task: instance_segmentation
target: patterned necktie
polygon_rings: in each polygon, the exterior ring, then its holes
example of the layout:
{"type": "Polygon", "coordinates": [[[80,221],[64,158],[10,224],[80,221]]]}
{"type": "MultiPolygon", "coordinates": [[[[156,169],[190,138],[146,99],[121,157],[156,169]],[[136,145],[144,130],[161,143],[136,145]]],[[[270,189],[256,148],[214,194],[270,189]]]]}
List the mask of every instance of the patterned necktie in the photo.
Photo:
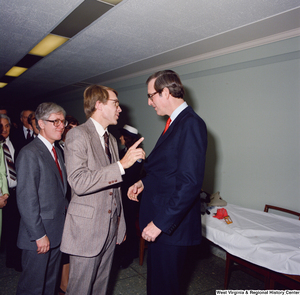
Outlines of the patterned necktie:
{"type": "Polygon", "coordinates": [[[15,164],[14,164],[10,151],[8,147],[4,142],[3,144],[3,149],[5,158],[7,163],[9,175],[10,178],[15,181],[17,179],[16,176],[15,164]]]}
{"type": "Polygon", "coordinates": [[[53,145],[53,147],[52,150],[54,155],[55,161],[56,164],[60,174],[61,178],[62,182],[63,180],[62,172],[60,166],[58,162],[57,154],[55,149],[53,145]]]}
{"type": "Polygon", "coordinates": [[[109,160],[111,164],[111,156],[109,148],[109,136],[107,132],[104,133],[105,147],[105,152],[107,155],[109,159],[109,160]]]}
{"type": "Polygon", "coordinates": [[[30,129],[27,129],[27,140],[30,140],[31,136],[30,131],[30,129]]]}
{"type": "Polygon", "coordinates": [[[164,128],[163,134],[165,134],[165,133],[169,127],[171,122],[171,121],[170,117],[169,117],[166,123],[165,130],[164,128]]]}

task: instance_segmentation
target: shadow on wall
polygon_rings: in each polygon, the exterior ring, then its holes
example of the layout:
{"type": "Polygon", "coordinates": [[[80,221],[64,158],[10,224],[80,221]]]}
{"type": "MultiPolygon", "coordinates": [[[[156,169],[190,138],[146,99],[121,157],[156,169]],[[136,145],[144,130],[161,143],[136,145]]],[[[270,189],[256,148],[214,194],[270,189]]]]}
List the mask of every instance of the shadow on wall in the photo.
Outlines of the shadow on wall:
{"type": "MultiPolygon", "coordinates": [[[[207,125],[207,138],[208,142],[206,155],[206,159],[205,174],[203,183],[202,188],[204,190],[211,194],[215,192],[216,188],[215,189],[216,175],[216,167],[218,158],[217,151],[216,140],[214,135],[212,134],[207,125]]],[[[191,95],[189,90],[186,86],[185,89],[185,100],[189,106],[191,106],[195,111],[196,107],[196,103],[195,102],[196,98],[191,95]]]]}
{"type": "Polygon", "coordinates": [[[218,157],[217,152],[216,142],[215,138],[212,133],[208,130],[207,131],[207,136],[208,142],[206,155],[206,159],[205,174],[203,183],[202,188],[209,193],[213,194],[216,190],[215,186],[216,178],[216,169],[218,157]]]}

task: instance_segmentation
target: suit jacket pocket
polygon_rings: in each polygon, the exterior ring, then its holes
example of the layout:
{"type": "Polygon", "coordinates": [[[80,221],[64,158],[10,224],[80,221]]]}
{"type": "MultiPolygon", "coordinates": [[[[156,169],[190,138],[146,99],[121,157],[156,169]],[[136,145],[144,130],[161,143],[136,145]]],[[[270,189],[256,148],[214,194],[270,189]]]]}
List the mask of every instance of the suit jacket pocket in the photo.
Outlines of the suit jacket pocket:
{"type": "Polygon", "coordinates": [[[46,212],[41,212],[40,215],[43,220],[48,219],[54,219],[54,216],[53,211],[50,211],[46,212]]]}
{"type": "Polygon", "coordinates": [[[76,203],[72,203],[72,201],[69,205],[68,210],[68,214],[76,216],[81,217],[92,219],[93,217],[94,211],[94,207],[87,205],[76,203]]]}

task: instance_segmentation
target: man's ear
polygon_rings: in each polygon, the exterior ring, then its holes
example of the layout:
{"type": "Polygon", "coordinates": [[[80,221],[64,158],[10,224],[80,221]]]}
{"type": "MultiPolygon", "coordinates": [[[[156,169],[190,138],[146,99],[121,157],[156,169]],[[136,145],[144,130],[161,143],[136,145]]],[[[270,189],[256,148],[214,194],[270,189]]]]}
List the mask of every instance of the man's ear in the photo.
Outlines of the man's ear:
{"type": "Polygon", "coordinates": [[[39,125],[41,130],[43,130],[45,127],[45,122],[42,120],[38,120],[38,125],[39,125]]]}
{"type": "Polygon", "coordinates": [[[169,97],[170,93],[169,89],[166,87],[164,87],[164,88],[161,93],[161,94],[167,98],[169,97]]]}
{"type": "Polygon", "coordinates": [[[102,102],[98,101],[96,101],[95,108],[97,110],[102,110],[103,104],[102,102]]]}

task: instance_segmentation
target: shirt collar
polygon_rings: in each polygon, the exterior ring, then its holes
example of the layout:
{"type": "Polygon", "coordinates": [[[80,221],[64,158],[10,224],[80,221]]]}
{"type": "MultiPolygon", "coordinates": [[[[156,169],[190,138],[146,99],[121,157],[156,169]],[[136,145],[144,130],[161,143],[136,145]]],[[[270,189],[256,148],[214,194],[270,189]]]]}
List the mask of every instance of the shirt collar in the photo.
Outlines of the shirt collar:
{"type": "Polygon", "coordinates": [[[187,107],[188,107],[188,104],[184,101],[181,105],[174,110],[170,117],[171,119],[171,125],[172,123],[181,112],[187,107]]]}
{"type": "Polygon", "coordinates": [[[91,117],[91,119],[95,127],[97,132],[101,137],[105,135],[103,134],[106,132],[108,132],[106,127],[106,129],[105,130],[101,124],[91,117]]]}
{"type": "Polygon", "coordinates": [[[52,152],[52,147],[53,149],[54,144],[52,144],[45,138],[40,134],[39,133],[37,137],[46,145],[46,146],[49,151],[52,152]]]}
{"type": "Polygon", "coordinates": [[[3,143],[10,144],[11,142],[9,136],[3,141],[3,143]]]}

